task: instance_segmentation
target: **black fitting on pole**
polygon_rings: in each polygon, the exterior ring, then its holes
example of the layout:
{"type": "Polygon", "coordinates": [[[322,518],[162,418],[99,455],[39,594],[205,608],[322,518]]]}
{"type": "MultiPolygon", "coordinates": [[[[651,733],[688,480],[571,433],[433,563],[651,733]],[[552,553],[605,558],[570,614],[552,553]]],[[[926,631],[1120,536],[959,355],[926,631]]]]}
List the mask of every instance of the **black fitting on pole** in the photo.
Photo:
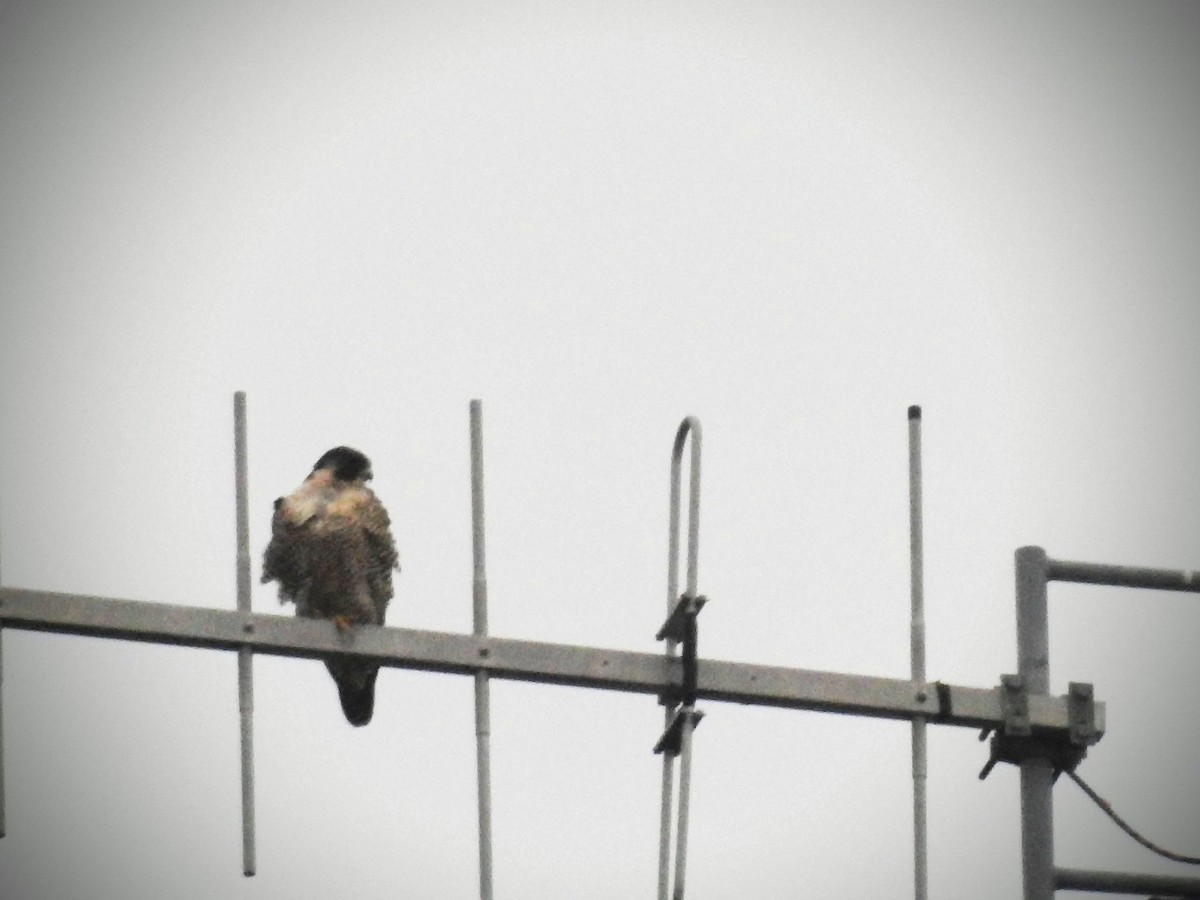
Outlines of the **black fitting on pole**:
{"type": "Polygon", "coordinates": [[[661,701],[668,706],[680,704],[655,747],[654,752],[677,756],[681,749],[684,722],[690,720],[694,728],[702,718],[704,713],[694,708],[697,693],[698,667],[697,645],[698,641],[698,614],[707,601],[706,597],[683,594],[655,637],[659,640],[670,640],[681,644],[682,679],[678,694],[664,696],[661,701]]]}
{"type": "Polygon", "coordinates": [[[691,598],[685,598],[687,607],[681,658],[683,669],[682,703],[687,706],[694,706],[696,698],[697,678],[697,653],[698,631],[697,618],[698,608],[691,598]]]}
{"type": "MultiPolygon", "coordinates": [[[[1030,727],[1028,707],[1028,694],[1023,677],[1019,675],[1002,675],[1001,680],[1001,697],[1005,720],[1002,728],[992,735],[988,760],[978,776],[981,780],[986,778],[998,761],[1018,765],[1027,760],[1044,760],[1052,766],[1054,780],[1063,771],[1073,771],[1086,756],[1088,747],[1100,740],[1096,728],[1092,684],[1072,682],[1067,697],[1071,726],[1069,731],[1044,732],[1030,727]]],[[[986,731],[979,739],[986,737],[986,731]]]]}
{"type": "Polygon", "coordinates": [[[682,645],[681,661],[683,668],[683,676],[679,695],[664,697],[664,705],[671,705],[681,701],[686,705],[693,705],[696,698],[697,668],[698,614],[707,602],[706,596],[692,596],[684,594],[679,599],[664,623],[656,634],[656,640],[668,640],[682,645]]]}

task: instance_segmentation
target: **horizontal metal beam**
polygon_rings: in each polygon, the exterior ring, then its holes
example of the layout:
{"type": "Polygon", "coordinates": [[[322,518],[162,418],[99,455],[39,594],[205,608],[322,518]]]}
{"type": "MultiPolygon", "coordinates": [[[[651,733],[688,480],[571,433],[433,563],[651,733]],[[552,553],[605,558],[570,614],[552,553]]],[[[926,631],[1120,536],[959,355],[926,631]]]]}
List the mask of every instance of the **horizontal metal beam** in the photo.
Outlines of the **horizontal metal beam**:
{"type": "Polygon", "coordinates": [[[1154,894],[1175,898],[1200,898],[1200,879],[1192,878],[1057,868],[1055,872],[1055,882],[1057,889],[1117,894],[1154,894]]]}
{"type": "MultiPolygon", "coordinates": [[[[481,636],[363,625],[344,635],[329,621],[9,588],[0,590],[0,622],[5,628],[41,631],[232,651],[247,648],[259,654],[321,659],[333,654],[369,658],[385,666],[455,674],[489,673],[490,677],[659,695],[679,691],[682,681],[682,661],[665,655],[481,636]]],[[[920,685],[913,681],[701,659],[698,663],[697,698],[706,700],[823,711],[904,720],[922,716],[934,723],[976,728],[1001,727],[1005,720],[999,688],[920,685]]],[[[1067,698],[1031,695],[1029,699],[1030,724],[1037,729],[1070,730],[1067,698]]],[[[1104,731],[1104,703],[1095,703],[1097,732],[1104,731]]]]}
{"type": "Polygon", "coordinates": [[[1101,585],[1200,593],[1200,572],[1156,569],[1152,568],[1122,566],[1047,559],[1047,579],[1053,581],[1083,583],[1101,585]]]}

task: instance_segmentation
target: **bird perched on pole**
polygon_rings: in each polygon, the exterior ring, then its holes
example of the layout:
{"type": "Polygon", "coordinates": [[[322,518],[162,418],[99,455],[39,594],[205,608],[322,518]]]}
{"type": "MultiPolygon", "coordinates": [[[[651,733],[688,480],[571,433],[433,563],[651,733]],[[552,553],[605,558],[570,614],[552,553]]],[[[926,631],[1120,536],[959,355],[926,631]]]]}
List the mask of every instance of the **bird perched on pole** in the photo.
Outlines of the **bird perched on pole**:
{"type": "MultiPolygon", "coordinates": [[[[354,449],[340,445],[322,455],[302,484],[291,495],[275,500],[271,538],[263,558],[262,583],[277,581],[280,603],[295,603],[297,616],[332,620],[341,633],[348,633],[355,624],[383,624],[388,601],[393,597],[392,570],[400,567],[387,511],[367,483],[373,475],[368,457],[354,449]]],[[[344,714],[351,725],[363,726],[372,719],[378,664],[346,658],[329,658],[325,664],[337,685],[344,714]]]]}

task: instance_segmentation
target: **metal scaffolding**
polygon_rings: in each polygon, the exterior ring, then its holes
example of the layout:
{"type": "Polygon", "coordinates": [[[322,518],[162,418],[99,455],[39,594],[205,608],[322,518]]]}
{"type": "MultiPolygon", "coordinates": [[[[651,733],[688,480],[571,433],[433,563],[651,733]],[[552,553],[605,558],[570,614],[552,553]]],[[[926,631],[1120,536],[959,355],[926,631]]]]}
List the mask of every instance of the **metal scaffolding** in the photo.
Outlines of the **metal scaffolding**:
{"type": "MultiPolygon", "coordinates": [[[[1017,751],[1015,760],[1020,766],[1021,836],[1025,900],[1052,900],[1057,889],[1126,894],[1159,894],[1172,897],[1200,897],[1200,878],[1166,878],[1158,876],[1055,868],[1052,787],[1058,771],[1074,767],[1060,758],[1051,742],[1039,742],[1017,751]]],[[[1028,546],[1016,550],[1017,625],[1020,689],[1028,692],[1028,700],[1049,694],[1048,582],[1055,581],[1165,590],[1200,592],[1200,577],[1194,572],[1103,565],[1050,559],[1042,547],[1028,546]]],[[[1090,686],[1085,690],[1072,690],[1076,710],[1085,709],[1090,697],[1090,686]]]]}
{"type": "MultiPolygon", "coordinates": [[[[663,754],[658,898],[683,900],[693,733],[702,715],[696,700],[821,711],[911,722],[914,828],[914,890],[917,900],[927,897],[926,826],[926,724],[949,725],[995,732],[985,774],[1000,760],[1020,767],[1022,855],[1025,900],[1051,900],[1058,889],[1200,897],[1200,880],[1063,869],[1054,866],[1052,788],[1057,772],[1072,768],[1105,731],[1105,705],[1093,700],[1090,685],[1074,683],[1066,696],[1050,696],[1047,585],[1052,580],[1200,592],[1200,574],[1050,560],[1040,547],[1024,547],[1016,552],[1018,674],[1002,676],[999,687],[979,688],[926,680],[919,407],[909,408],[911,587],[911,679],[894,679],[706,659],[697,656],[697,616],[707,599],[697,593],[701,428],[696,417],[683,419],[672,448],[666,621],[657,637],[666,641],[666,653],[637,652],[494,637],[488,634],[484,528],[482,404],[470,401],[474,627],[471,635],[363,625],[349,645],[324,621],[251,612],[247,506],[246,399],[241,391],[234,395],[237,609],[225,610],[0,587],[0,654],[4,629],[42,631],[229,651],[237,654],[241,740],[244,875],[255,874],[252,660],[255,654],[321,659],[334,655],[356,657],[390,667],[471,676],[475,683],[478,784],[480,898],[492,899],[489,682],[495,678],[655,695],[665,708],[665,729],[655,749],[663,754]],[[686,588],[678,592],[683,450],[690,443],[686,588]],[[677,807],[674,803],[674,757],[680,756],[677,807]],[[672,827],[674,822],[674,885],[671,889],[672,827]]],[[[3,673],[0,655],[0,838],[4,835],[3,673]]]]}

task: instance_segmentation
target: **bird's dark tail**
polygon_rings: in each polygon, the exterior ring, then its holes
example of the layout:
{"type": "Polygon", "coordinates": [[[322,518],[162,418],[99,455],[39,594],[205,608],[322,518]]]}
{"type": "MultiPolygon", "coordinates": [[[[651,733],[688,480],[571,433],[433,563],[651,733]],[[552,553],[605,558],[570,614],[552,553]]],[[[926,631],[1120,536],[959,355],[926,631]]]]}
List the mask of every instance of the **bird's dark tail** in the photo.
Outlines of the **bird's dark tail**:
{"type": "Polygon", "coordinates": [[[335,671],[334,667],[329,667],[338,688],[341,705],[348,722],[352,725],[358,727],[368,724],[373,716],[375,685],[379,668],[375,666],[366,671],[335,671]]]}

